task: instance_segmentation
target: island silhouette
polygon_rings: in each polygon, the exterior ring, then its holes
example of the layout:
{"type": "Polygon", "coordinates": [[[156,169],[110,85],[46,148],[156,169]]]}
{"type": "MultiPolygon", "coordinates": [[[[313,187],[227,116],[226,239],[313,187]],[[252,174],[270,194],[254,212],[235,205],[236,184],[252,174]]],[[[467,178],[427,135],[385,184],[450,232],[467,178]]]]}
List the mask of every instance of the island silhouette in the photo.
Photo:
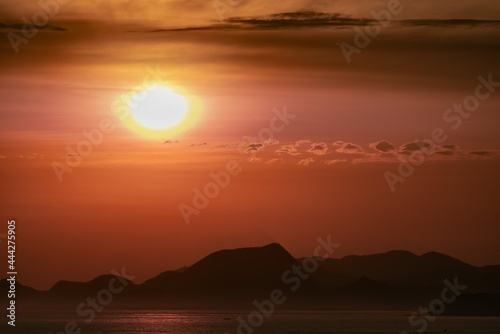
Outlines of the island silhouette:
{"type": "MultiPolygon", "coordinates": [[[[443,315],[467,315],[500,316],[500,265],[476,267],[444,254],[431,252],[419,256],[407,251],[397,250],[371,255],[352,255],[339,258],[295,258],[279,244],[273,243],[267,246],[220,250],[209,255],[192,265],[175,270],[168,270],[138,285],[117,270],[112,274],[99,276],[88,282],[59,281],[47,291],[40,291],[16,282],[17,303],[19,308],[48,309],[74,307],[103,291],[101,299],[112,297],[112,301],[105,308],[155,309],[250,309],[262,301],[271,299],[274,292],[276,300],[283,302],[276,306],[282,309],[353,310],[416,310],[421,306],[427,306],[431,300],[440,297],[447,286],[453,290],[453,284],[461,287],[452,302],[447,304],[443,315]],[[316,268],[305,268],[306,259],[314,259],[317,264],[316,268]],[[277,297],[276,291],[281,291],[281,296],[277,297]]],[[[1,289],[7,290],[10,283],[6,277],[0,281],[1,289]]]]}

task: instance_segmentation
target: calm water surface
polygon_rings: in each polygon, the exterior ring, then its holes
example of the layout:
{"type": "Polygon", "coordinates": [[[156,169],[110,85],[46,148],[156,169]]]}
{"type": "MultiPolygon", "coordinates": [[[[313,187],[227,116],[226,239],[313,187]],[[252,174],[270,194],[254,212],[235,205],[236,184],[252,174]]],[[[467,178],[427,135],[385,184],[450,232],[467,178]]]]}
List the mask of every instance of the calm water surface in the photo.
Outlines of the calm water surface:
{"type": "MultiPolygon", "coordinates": [[[[14,333],[23,334],[50,333],[55,334],[72,333],[76,334],[119,333],[137,334],[142,333],[164,333],[187,334],[235,333],[290,334],[316,334],[323,333],[340,334],[399,333],[404,330],[415,334],[420,327],[412,327],[408,322],[408,316],[410,312],[351,312],[285,311],[277,312],[268,318],[264,319],[263,324],[257,328],[252,327],[238,331],[239,324],[236,318],[241,317],[247,320],[250,311],[138,311],[128,310],[126,311],[109,311],[101,313],[90,323],[85,323],[84,319],[78,317],[74,311],[63,312],[59,311],[49,311],[27,314],[19,314],[16,327],[6,326],[5,320],[0,326],[0,333],[14,333]],[[76,331],[65,331],[66,324],[73,321],[78,324],[76,331]]],[[[481,317],[439,317],[431,323],[424,333],[443,333],[445,328],[448,334],[462,333],[477,334],[500,334],[500,317],[495,318],[481,317]]]]}

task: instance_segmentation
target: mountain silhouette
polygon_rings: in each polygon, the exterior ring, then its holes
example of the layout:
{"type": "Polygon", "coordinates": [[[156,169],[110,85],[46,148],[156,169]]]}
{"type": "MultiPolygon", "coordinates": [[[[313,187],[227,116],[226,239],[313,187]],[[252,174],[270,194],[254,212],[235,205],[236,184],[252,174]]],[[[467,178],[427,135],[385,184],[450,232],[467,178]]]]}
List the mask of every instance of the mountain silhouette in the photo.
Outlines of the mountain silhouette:
{"type": "MultiPolygon", "coordinates": [[[[333,309],[415,309],[439,296],[445,285],[444,280],[452,281],[457,277],[460,283],[468,286],[466,292],[457,299],[457,305],[447,311],[462,314],[473,312],[488,315],[500,314],[500,266],[475,267],[444,254],[430,252],[419,256],[407,251],[394,251],[371,255],[352,255],[337,259],[317,259],[318,269],[307,273],[307,278],[298,280],[300,288],[293,291],[289,282],[284,281],[285,276],[289,278],[292,268],[301,268],[303,259],[296,259],[279,244],[273,243],[265,246],[223,250],[212,253],[190,266],[177,270],[168,270],[139,284],[111,275],[102,275],[88,282],[58,281],[49,291],[38,291],[17,283],[19,297],[32,303],[45,303],[52,307],[69,302],[73,304],[108,288],[111,280],[127,283],[114,306],[159,308],[224,307],[228,306],[247,307],[253,300],[267,298],[272,290],[279,289],[288,294],[286,307],[295,308],[303,307],[333,309]],[[473,303],[483,302],[482,308],[474,308],[473,303]]],[[[0,282],[0,287],[7,291],[8,283],[5,279],[0,282]]]]}
{"type": "Polygon", "coordinates": [[[282,274],[293,265],[298,263],[296,259],[290,254],[279,244],[274,243],[263,247],[247,248],[232,250],[222,250],[209,255],[185,270],[182,274],[184,283],[188,285],[192,288],[208,289],[225,287],[223,289],[238,289],[244,286],[248,289],[258,289],[273,286],[280,283],[282,274]]]}
{"type": "Polygon", "coordinates": [[[356,280],[362,277],[366,277],[379,282],[399,286],[411,287],[426,286],[439,287],[443,286],[443,280],[460,276],[460,281],[469,286],[468,292],[500,292],[500,266],[475,267],[447,255],[434,252],[430,252],[419,256],[407,251],[391,251],[386,253],[360,256],[353,255],[338,259],[329,259],[319,264],[325,269],[333,273],[343,274],[356,280]]]}
{"type": "MultiPolygon", "coordinates": [[[[24,299],[29,300],[37,299],[42,297],[46,294],[43,292],[24,285],[16,281],[15,286],[15,292],[16,298],[20,298],[24,299]]],[[[6,277],[5,279],[0,280],[0,289],[6,293],[4,295],[2,292],[2,297],[7,297],[7,293],[10,289],[10,282],[8,282],[6,277]]]]}
{"type": "MultiPolygon", "coordinates": [[[[104,289],[109,289],[109,282],[113,279],[117,280],[114,275],[101,275],[88,282],[82,282],[60,281],[55,284],[49,291],[50,295],[54,296],[70,298],[78,298],[84,296],[95,295],[97,291],[104,289]]],[[[127,283],[126,289],[132,289],[136,286],[134,283],[123,278],[127,283]]]]}

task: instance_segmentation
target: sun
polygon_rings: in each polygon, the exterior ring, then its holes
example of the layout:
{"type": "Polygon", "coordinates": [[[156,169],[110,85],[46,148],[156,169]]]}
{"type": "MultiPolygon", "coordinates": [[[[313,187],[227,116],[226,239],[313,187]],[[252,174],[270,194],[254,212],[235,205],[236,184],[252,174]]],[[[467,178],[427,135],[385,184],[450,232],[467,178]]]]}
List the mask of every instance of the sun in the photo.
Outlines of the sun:
{"type": "Polygon", "coordinates": [[[161,86],[155,86],[129,94],[121,95],[115,106],[117,114],[129,128],[144,135],[152,137],[157,137],[174,134],[184,130],[192,124],[197,117],[199,108],[196,99],[185,93],[178,93],[179,89],[174,89],[161,86]]]}
{"type": "Polygon", "coordinates": [[[133,118],[142,125],[154,129],[165,129],[173,126],[181,122],[186,115],[188,104],[186,100],[183,96],[174,93],[169,89],[162,87],[156,87],[135,95],[129,100],[129,105],[133,118]]]}

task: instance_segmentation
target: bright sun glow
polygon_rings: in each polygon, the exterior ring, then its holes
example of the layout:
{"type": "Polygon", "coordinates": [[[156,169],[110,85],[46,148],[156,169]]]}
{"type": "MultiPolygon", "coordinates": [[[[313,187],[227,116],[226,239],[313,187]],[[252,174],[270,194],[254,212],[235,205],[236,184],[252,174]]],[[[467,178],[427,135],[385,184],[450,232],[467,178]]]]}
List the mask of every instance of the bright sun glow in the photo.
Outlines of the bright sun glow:
{"type": "Polygon", "coordinates": [[[130,100],[129,105],[132,115],[137,122],[144,126],[154,129],[164,129],[176,125],[182,121],[186,115],[187,109],[187,101],[183,96],[176,94],[166,88],[160,87],[156,87],[135,95],[130,100]]]}
{"type": "Polygon", "coordinates": [[[121,95],[115,105],[117,115],[121,118],[125,125],[134,131],[149,137],[161,138],[167,135],[173,135],[183,131],[190,127],[198,118],[200,109],[200,105],[197,99],[193,96],[191,96],[179,88],[172,89],[160,86],[146,88],[138,93],[121,95]],[[180,94],[176,92],[183,92],[180,94]]]}

